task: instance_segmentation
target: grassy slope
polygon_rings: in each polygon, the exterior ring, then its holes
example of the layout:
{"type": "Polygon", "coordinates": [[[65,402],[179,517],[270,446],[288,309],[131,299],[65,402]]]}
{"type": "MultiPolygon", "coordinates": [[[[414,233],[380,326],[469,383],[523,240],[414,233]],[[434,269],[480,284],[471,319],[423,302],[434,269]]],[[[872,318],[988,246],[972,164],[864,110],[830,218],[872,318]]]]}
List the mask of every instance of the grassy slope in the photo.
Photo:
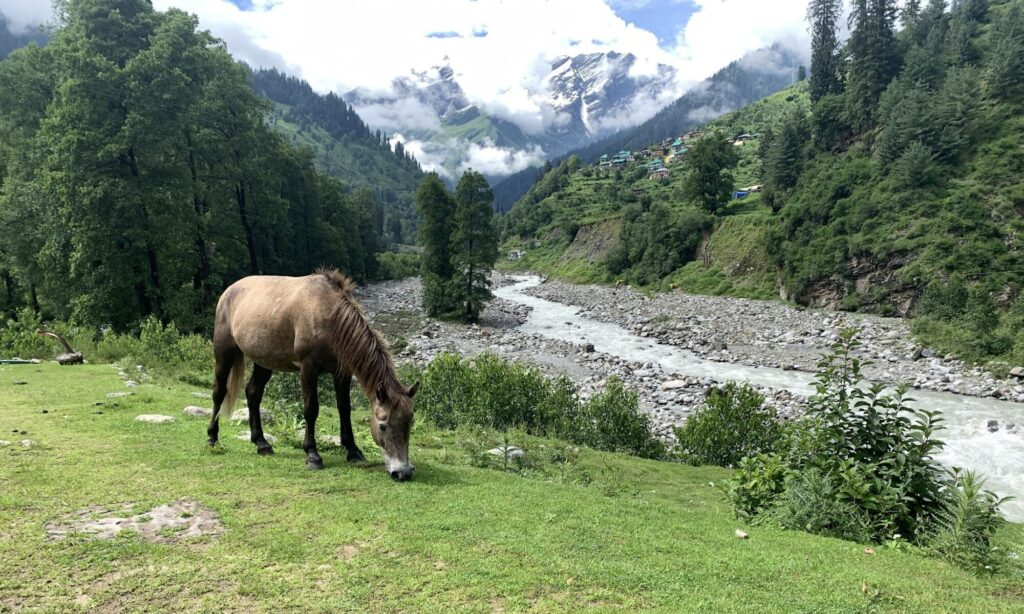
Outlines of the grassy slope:
{"type": "MultiPolygon", "coordinates": [[[[106,610],[270,611],[282,609],[400,611],[419,610],[544,611],[586,608],[679,611],[849,612],[862,610],[988,612],[1024,611],[1024,583],[1003,578],[977,578],[935,559],[884,548],[869,556],[859,544],[755,527],[745,542],[732,536],[737,525],[709,481],[725,478],[726,471],[644,461],[608,454],[586,453],[582,464],[598,478],[591,486],[550,482],[445,462],[453,440],[417,425],[412,455],[419,468],[415,481],[397,485],[385,477],[374,449],[369,467],[347,466],[338,450],[325,452],[326,471],[305,471],[302,451],[279,444],[276,457],[257,457],[250,444],[233,438],[240,427],[224,428],[224,455],[204,450],[205,421],[181,415],[180,408],[196,401],[177,384],[145,384],[134,396],[114,401],[103,395],[122,386],[113,369],[103,366],[68,368],[41,366],[0,367],[0,430],[6,439],[32,438],[36,448],[0,447],[0,608],[69,610],[82,603],[106,610]],[[44,524],[91,504],[134,502],[142,509],[185,496],[194,497],[219,512],[228,530],[222,538],[174,545],[153,545],[128,536],[105,542],[74,538],[61,542],[44,541],[44,524]],[[135,414],[160,412],[179,417],[169,426],[134,422],[135,414]]],[[[370,453],[365,414],[358,414],[356,432],[370,453]]],[[[334,412],[325,411],[321,424],[336,433],[334,412]]],[[[1021,545],[1024,536],[1016,525],[1003,535],[1021,545]]]]}
{"type": "MultiPolygon", "coordinates": [[[[568,187],[535,206],[552,206],[556,212],[553,221],[541,229],[530,240],[514,239],[507,242],[504,248],[513,249],[535,242],[540,244],[519,263],[502,263],[501,268],[540,271],[578,284],[610,280],[602,262],[566,262],[560,257],[570,243],[556,232],[554,240],[550,238],[552,229],[564,227],[571,222],[586,224],[621,215],[621,210],[632,198],[632,188],[641,188],[654,200],[678,208],[689,207],[683,202],[682,185],[685,174],[683,165],[669,164],[673,174],[667,182],[656,182],[646,178],[632,179],[630,166],[623,169],[621,180],[616,180],[615,174],[595,170],[588,178],[584,172],[572,175],[568,187]]],[[[764,299],[777,297],[775,269],[770,265],[765,249],[768,234],[774,224],[769,207],[761,203],[759,194],[731,203],[724,212],[711,240],[712,266],[706,270],[701,262],[691,262],[664,280],[660,286],[666,290],[672,285],[690,292],[764,299]]],[[[769,126],[777,129],[793,107],[809,107],[806,83],[800,83],[709,123],[705,130],[719,130],[728,135],[763,132],[769,126]]],[[[761,162],[757,155],[759,142],[755,140],[740,148],[741,159],[733,173],[737,188],[761,183],[761,162]]]]}

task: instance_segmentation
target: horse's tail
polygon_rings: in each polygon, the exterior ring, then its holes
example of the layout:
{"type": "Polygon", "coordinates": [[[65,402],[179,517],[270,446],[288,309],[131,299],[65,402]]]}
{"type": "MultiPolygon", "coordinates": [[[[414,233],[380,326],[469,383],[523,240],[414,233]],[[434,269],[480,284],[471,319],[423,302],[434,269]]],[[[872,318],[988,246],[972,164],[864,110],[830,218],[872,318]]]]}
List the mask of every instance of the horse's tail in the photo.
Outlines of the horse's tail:
{"type": "Polygon", "coordinates": [[[226,394],[218,413],[218,418],[223,417],[229,420],[233,412],[236,401],[240,393],[243,384],[245,371],[245,358],[243,353],[238,352],[237,356],[228,377],[226,394]]]}

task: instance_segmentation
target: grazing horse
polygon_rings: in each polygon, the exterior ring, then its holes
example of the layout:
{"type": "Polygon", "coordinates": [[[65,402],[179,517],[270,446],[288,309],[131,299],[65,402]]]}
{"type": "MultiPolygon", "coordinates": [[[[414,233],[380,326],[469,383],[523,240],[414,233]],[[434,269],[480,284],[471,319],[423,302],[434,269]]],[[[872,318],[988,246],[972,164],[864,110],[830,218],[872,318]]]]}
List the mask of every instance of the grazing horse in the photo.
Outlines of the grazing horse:
{"type": "Polygon", "coordinates": [[[408,460],[409,433],[413,422],[412,400],[420,383],[406,389],[399,381],[385,340],[370,325],[362,309],[352,296],[354,285],[349,278],[334,270],[323,270],[305,277],[251,276],[239,280],[224,291],[217,304],[214,335],[215,377],[213,392],[214,410],[208,429],[209,445],[217,445],[220,413],[230,414],[241,387],[247,356],[255,365],[246,389],[249,411],[250,438],[260,455],[273,454],[273,447],[266,441],[261,422],[260,405],[265,388],[274,371],[299,372],[306,424],[303,445],[310,470],[325,467],[317,449],[314,429],[319,410],[317,383],[320,373],[332,372],[341,425],[340,443],[346,448],[348,461],[366,460],[354,440],[351,423],[350,387],[353,375],[358,379],[372,406],[370,428],[373,439],[380,447],[388,474],[398,482],[411,478],[415,468],[408,460]]]}

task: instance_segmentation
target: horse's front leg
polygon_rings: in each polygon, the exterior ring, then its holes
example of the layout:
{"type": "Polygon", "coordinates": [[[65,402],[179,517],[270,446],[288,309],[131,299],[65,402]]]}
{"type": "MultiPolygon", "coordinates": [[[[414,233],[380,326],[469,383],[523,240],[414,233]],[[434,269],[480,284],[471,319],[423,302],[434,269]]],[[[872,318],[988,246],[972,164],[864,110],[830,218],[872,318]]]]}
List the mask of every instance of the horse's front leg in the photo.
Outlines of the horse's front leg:
{"type": "Polygon", "coordinates": [[[304,405],[305,433],[303,444],[303,448],[307,454],[307,468],[316,470],[324,468],[324,464],[317,450],[315,435],[315,424],[319,411],[319,407],[317,389],[319,369],[310,359],[302,363],[300,370],[300,378],[304,405]]]}
{"type": "Polygon", "coordinates": [[[351,402],[350,395],[352,376],[346,372],[342,374],[334,376],[334,385],[341,428],[340,433],[340,443],[347,451],[347,461],[352,462],[365,462],[365,457],[355,442],[351,420],[351,402]]]}

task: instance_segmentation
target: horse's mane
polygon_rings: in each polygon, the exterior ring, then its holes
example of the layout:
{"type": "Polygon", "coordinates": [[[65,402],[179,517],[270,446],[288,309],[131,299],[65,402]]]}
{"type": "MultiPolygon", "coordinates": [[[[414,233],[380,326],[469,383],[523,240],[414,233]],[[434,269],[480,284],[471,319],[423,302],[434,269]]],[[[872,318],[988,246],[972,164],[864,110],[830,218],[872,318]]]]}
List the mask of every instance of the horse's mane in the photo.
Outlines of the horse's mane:
{"type": "Polygon", "coordinates": [[[320,269],[316,272],[338,291],[339,300],[336,305],[331,319],[330,344],[339,362],[339,369],[354,374],[359,381],[367,397],[372,400],[376,395],[379,387],[383,387],[383,391],[393,403],[407,397],[406,391],[398,379],[386,340],[370,324],[363,309],[353,296],[356,285],[348,276],[334,269],[320,269]]]}

